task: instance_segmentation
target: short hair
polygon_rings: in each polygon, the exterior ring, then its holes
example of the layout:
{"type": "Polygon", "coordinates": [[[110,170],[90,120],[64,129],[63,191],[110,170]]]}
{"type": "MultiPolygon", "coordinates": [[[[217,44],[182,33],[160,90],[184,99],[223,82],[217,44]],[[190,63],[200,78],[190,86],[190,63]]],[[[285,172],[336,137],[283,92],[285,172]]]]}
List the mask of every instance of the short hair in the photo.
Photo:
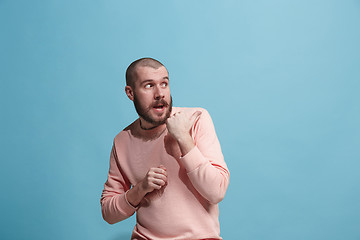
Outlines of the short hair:
{"type": "Polygon", "coordinates": [[[137,67],[150,67],[156,69],[157,69],[163,66],[165,67],[161,62],[155,59],[147,57],[148,58],[142,58],[135,61],[131,63],[128,67],[126,71],[126,85],[131,87],[134,88],[135,86],[135,84],[134,84],[136,76],[135,77],[137,67]]]}

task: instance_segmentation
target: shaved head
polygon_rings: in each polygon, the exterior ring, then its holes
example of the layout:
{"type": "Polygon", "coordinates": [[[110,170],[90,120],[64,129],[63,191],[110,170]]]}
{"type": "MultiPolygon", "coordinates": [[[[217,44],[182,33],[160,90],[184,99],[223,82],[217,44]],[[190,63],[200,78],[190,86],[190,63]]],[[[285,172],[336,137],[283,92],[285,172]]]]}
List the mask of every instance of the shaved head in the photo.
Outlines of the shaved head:
{"type": "Polygon", "coordinates": [[[135,61],[130,64],[126,71],[126,85],[132,87],[134,90],[136,77],[136,72],[138,67],[150,67],[156,69],[157,69],[163,66],[164,68],[165,66],[160,62],[152,58],[142,58],[135,61]]]}

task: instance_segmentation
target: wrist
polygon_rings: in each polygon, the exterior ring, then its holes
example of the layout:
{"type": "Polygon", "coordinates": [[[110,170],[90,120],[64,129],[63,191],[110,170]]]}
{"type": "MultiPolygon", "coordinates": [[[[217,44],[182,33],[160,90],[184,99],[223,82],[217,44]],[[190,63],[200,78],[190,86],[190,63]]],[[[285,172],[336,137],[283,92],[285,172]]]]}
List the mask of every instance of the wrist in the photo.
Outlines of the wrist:
{"type": "Polygon", "coordinates": [[[144,185],[143,181],[140,182],[133,187],[137,189],[136,190],[139,196],[143,197],[149,192],[144,185]]]}
{"type": "Polygon", "coordinates": [[[177,140],[178,144],[180,148],[182,157],[186,155],[189,152],[195,147],[195,145],[194,141],[190,135],[186,136],[188,137],[181,138],[177,140]]]}
{"type": "Polygon", "coordinates": [[[193,140],[190,134],[189,133],[185,133],[181,135],[176,137],[177,138],[175,138],[178,143],[181,144],[191,142],[193,142],[193,140]]]}
{"type": "Polygon", "coordinates": [[[142,182],[139,183],[134,186],[134,187],[127,191],[126,196],[127,200],[132,206],[137,207],[140,203],[141,201],[147,193],[142,186],[142,182]]]}

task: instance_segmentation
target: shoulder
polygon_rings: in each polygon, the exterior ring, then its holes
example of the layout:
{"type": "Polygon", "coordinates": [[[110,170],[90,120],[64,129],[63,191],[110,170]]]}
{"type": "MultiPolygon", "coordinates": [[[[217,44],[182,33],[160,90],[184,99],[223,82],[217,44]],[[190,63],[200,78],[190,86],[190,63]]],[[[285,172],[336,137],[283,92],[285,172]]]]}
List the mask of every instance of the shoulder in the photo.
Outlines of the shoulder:
{"type": "Polygon", "coordinates": [[[134,126],[137,120],[134,121],[134,122],[129,125],[117,134],[114,139],[114,144],[120,143],[120,141],[122,145],[123,144],[129,141],[130,141],[131,136],[131,132],[134,131],[134,126]]]}
{"type": "Polygon", "coordinates": [[[114,138],[114,145],[118,146],[121,145],[122,145],[130,140],[129,137],[129,133],[127,131],[123,130],[117,134],[114,138]]]}

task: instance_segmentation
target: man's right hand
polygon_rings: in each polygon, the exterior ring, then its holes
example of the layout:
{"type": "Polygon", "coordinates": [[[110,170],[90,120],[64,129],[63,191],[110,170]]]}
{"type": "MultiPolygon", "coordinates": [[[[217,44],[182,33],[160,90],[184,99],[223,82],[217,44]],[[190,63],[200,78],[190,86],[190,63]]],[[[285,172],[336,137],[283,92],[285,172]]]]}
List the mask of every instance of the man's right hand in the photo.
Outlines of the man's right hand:
{"type": "Polygon", "coordinates": [[[159,167],[155,168],[150,168],[143,180],[142,179],[141,184],[140,186],[145,193],[148,193],[153,191],[154,190],[158,190],[162,187],[167,183],[167,174],[166,169],[164,166],[160,165],[159,167]]]}
{"type": "Polygon", "coordinates": [[[128,201],[132,206],[137,207],[146,194],[155,190],[161,189],[167,182],[167,175],[166,168],[162,165],[158,166],[160,167],[150,168],[143,180],[137,184],[132,188],[128,191],[126,197],[128,201]]]}

